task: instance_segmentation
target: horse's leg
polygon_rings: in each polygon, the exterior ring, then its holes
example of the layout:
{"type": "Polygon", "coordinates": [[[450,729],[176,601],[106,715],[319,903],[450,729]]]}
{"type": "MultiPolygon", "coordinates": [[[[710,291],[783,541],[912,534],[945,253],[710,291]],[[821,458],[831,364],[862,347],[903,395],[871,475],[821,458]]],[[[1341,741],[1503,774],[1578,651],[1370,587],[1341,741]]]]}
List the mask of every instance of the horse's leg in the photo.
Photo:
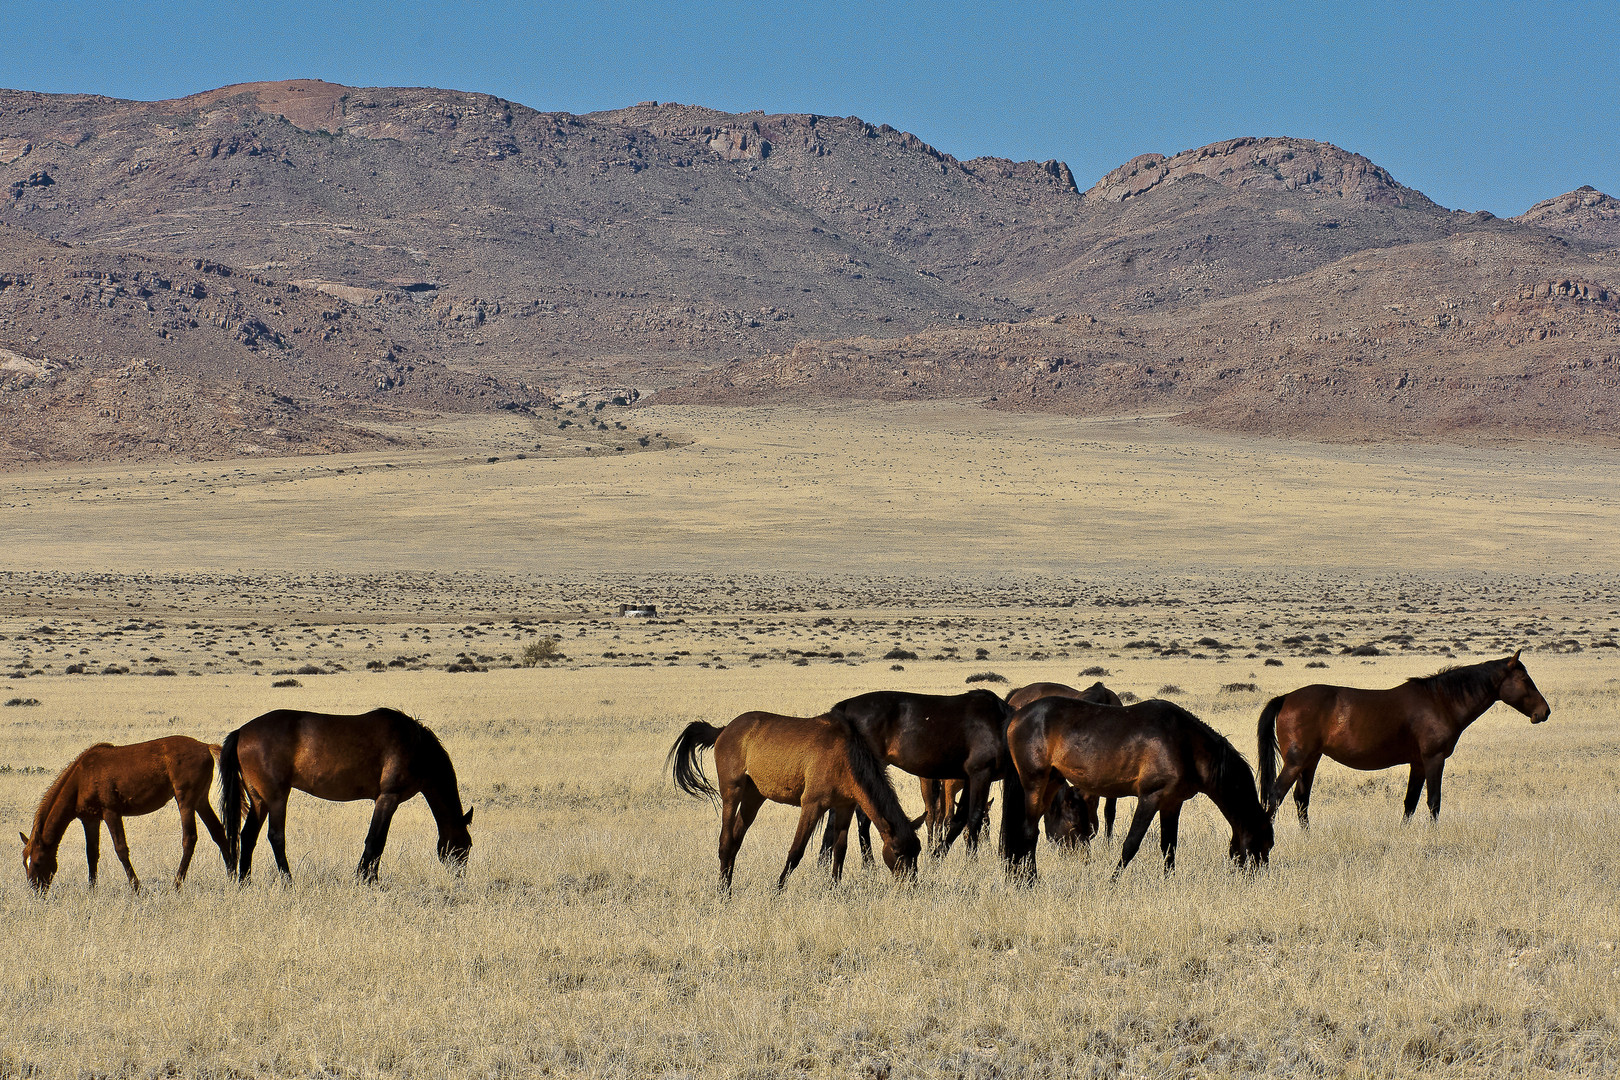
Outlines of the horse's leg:
{"type": "Polygon", "coordinates": [[[1425,762],[1425,780],[1427,787],[1427,803],[1432,819],[1437,821],[1440,810],[1441,800],[1442,775],[1446,757],[1440,754],[1425,762]]]}
{"type": "Polygon", "coordinates": [[[1138,796],[1137,804],[1132,823],[1122,844],[1120,862],[1113,872],[1111,880],[1117,880],[1139,849],[1148,827],[1158,810],[1159,798],[1158,793],[1138,796]]]}
{"type": "Polygon", "coordinates": [[[285,851],[285,820],[288,797],[288,793],[282,793],[277,800],[267,802],[265,810],[268,824],[267,836],[279,870],[290,883],[292,877],[285,851]]]}
{"type": "Polygon", "coordinates": [[[99,817],[87,816],[81,819],[85,835],[88,876],[88,884],[92,888],[96,885],[99,855],[101,821],[99,817]]]}
{"type": "Polygon", "coordinates": [[[1299,822],[1302,829],[1309,829],[1308,808],[1315,772],[1321,759],[1317,757],[1308,760],[1301,768],[1294,791],[1294,796],[1299,822]]]}
{"type": "Polygon", "coordinates": [[[937,804],[940,782],[927,778],[919,778],[920,791],[924,807],[925,834],[927,847],[931,850],[935,843],[939,827],[939,815],[937,804]]]}
{"type": "Polygon", "coordinates": [[[1284,764],[1277,777],[1271,792],[1260,792],[1263,805],[1274,818],[1277,809],[1306,766],[1308,760],[1313,773],[1317,754],[1307,759],[1302,756],[1296,758],[1285,755],[1284,764]]]}
{"type": "Polygon", "coordinates": [[[854,819],[856,824],[863,867],[870,867],[875,863],[871,839],[871,820],[857,807],[854,812],[854,819]]]}
{"type": "Polygon", "coordinates": [[[851,822],[850,809],[834,807],[828,814],[827,830],[835,836],[832,854],[832,879],[834,883],[840,882],[847,848],[848,835],[851,822]]]}
{"type": "Polygon", "coordinates": [[[959,803],[944,844],[943,850],[947,852],[956,838],[966,832],[965,844],[969,854],[976,853],[986,820],[990,786],[994,779],[992,767],[979,765],[969,760],[966,789],[959,803]]]}
{"type": "Polygon", "coordinates": [[[356,871],[358,878],[365,883],[376,883],[378,875],[378,868],[394,813],[400,801],[397,795],[385,793],[376,798],[374,812],[366,839],[362,857],[356,871]]]}
{"type": "Polygon", "coordinates": [[[723,810],[723,822],[719,852],[722,886],[729,892],[736,857],[745,836],[765,799],[751,782],[745,779],[738,793],[723,810]]]}
{"type": "Polygon", "coordinates": [[[1174,870],[1181,803],[1171,803],[1160,806],[1160,844],[1164,862],[1164,871],[1167,876],[1174,870]]]}
{"type": "Polygon", "coordinates": [[[179,890],[189,869],[197,839],[196,820],[195,810],[188,806],[182,806],[180,810],[182,837],[182,852],[173,887],[179,890]]]}
{"type": "Polygon", "coordinates": [[[1105,802],[1104,808],[1105,828],[1105,838],[1111,841],[1113,834],[1116,817],[1117,799],[1109,796],[1105,802]]]}
{"type": "Polygon", "coordinates": [[[1421,762],[1413,762],[1410,767],[1410,773],[1404,805],[1404,818],[1409,821],[1416,810],[1424,785],[1425,779],[1423,766],[1421,762]]]}
{"type": "Polygon", "coordinates": [[[131,887],[138,892],[140,883],[131,863],[130,855],[121,815],[107,810],[104,817],[116,853],[126,871],[131,887]]]}
{"type": "Polygon", "coordinates": [[[201,818],[211,837],[218,847],[229,870],[228,843],[222,824],[209,803],[206,797],[198,801],[196,811],[201,818]]]}
{"type": "Polygon", "coordinates": [[[786,879],[801,860],[811,834],[818,819],[827,808],[825,803],[818,799],[807,798],[801,810],[801,817],[788,854],[786,863],[778,881],[779,891],[784,885],[786,879]]]}
{"type": "Polygon", "coordinates": [[[265,819],[266,812],[264,803],[256,799],[250,799],[241,830],[239,840],[240,844],[237,875],[239,881],[246,881],[250,875],[252,859],[260,831],[265,819]]]}

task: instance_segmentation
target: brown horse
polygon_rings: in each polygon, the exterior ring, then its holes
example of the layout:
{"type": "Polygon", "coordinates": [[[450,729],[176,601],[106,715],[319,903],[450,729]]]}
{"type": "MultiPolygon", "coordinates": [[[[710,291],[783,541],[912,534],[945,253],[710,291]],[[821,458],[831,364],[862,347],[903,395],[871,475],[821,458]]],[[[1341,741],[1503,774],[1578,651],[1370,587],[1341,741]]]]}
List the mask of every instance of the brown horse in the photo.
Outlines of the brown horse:
{"type": "MultiPolygon", "coordinates": [[[[1050,802],[1045,817],[1047,838],[1062,847],[1074,848],[1087,842],[1098,833],[1098,798],[1083,796],[1064,781],[1058,792],[1050,802]]],[[[1016,711],[1044,697],[1059,697],[1117,706],[1123,705],[1122,700],[1100,680],[1084,690],[1054,682],[1039,682],[1009,691],[1006,701],[1016,711]]],[[[1107,838],[1111,839],[1116,815],[1117,799],[1109,797],[1104,801],[1104,815],[1107,838]]]]}
{"type": "MultiPolygon", "coordinates": [[[[988,816],[990,786],[999,779],[1005,783],[1004,801],[1022,802],[1017,776],[1006,753],[1005,730],[1012,711],[996,694],[979,688],[960,695],[933,695],[896,691],[874,691],[835,704],[827,714],[848,724],[861,735],[876,759],[925,779],[966,781],[965,792],[935,853],[942,856],[964,830],[969,851],[975,851],[988,816]]],[[[1017,807],[1003,807],[1002,855],[1016,864],[1024,839],[1017,807]]],[[[869,850],[868,823],[863,811],[856,811],[863,854],[869,850]]],[[[824,835],[824,849],[832,844],[831,833],[824,835]]]]}
{"type": "Polygon", "coordinates": [[[1048,696],[1018,711],[1008,726],[1008,747],[1024,789],[1027,873],[1034,877],[1034,825],[1055,793],[1059,779],[1066,780],[1087,796],[1135,796],[1138,804],[1113,877],[1117,878],[1134,856],[1155,813],[1160,816],[1160,841],[1166,873],[1173,869],[1181,805],[1200,792],[1208,795],[1233,828],[1229,854],[1239,865],[1265,864],[1274,840],[1270,820],[1259,802],[1252,771],[1232,744],[1192,714],[1169,701],[1155,700],[1119,707],[1048,696]]]}
{"type": "Polygon", "coordinates": [[[87,749],[64,770],[46,791],[35,814],[32,836],[23,836],[23,865],[30,884],[41,890],[48,888],[58,868],[57,851],[63,834],[75,818],[83,824],[90,886],[96,883],[101,822],[105,823],[132,887],[138,890],[141,884],[132,866],[122,818],[153,813],[174,799],[181,818],[182,853],[174,883],[178,889],[187,875],[197,838],[195,819],[199,815],[230,866],[226,836],[207,799],[214,771],[214,755],[220,748],[183,736],[172,736],[122,747],[101,742],[87,749]]]}
{"type": "Polygon", "coordinates": [[[723,886],[729,890],[737,852],[757,813],[766,800],[802,807],[800,820],[778,883],[779,889],[802,858],[814,826],[823,813],[830,814],[825,835],[834,840],[832,876],[836,882],[841,876],[851,818],[857,807],[877,824],[883,844],[883,859],[897,878],[914,878],[920,842],[889,781],[884,766],[872,756],[862,739],[843,721],[827,717],[804,718],[748,711],[721,728],[701,722],[690,723],[672,746],[667,759],[676,786],[692,796],[721,800],[720,867],[723,886]],[[712,785],[703,773],[697,754],[713,746],[719,786],[712,785]]]}
{"type": "Polygon", "coordinates": [[[1273,817],[1290,787],[1295,785],[1295,799],[1301,827],[1308,827],[1308,807],[1315,771],[1323,754],[1348,767],[1366,771],[1410,765],[1404,817],[1411,818],[1426,783],[1431,817],[1439,817],[1443,768],[1464,729],[1499,700],[1540,723],[1547,719],[1551,710],[1515,652],[1511,657],[1465,666],[1448,667],[1428,677],[1413,678],[1390,690],[1371,690],[1318,684],[1301,688],[1271,700],[1263,710],[1258,727],[1261,797],[1273,817]],[[1279,746],[1284,761],[1281,773],[1276,772],[1279,746]]]}
{"type": "Polygon", "coordinates": [[[425,797],[439,828],[437,854],[444,863],[461,869],[470,850],[471,809],[463,815],[455,769],[435,734],[415,719],[392,709],[377,709],[359,716],[278,710],[259,716],[227,736],[221,753],[222,811],[228,847],[227,864],[240,879],[247,879],[259,830],[267,820],[269,840],[280,872],[290,880],[291,874],[283,845],[287,797],[294,788],[328,801],[374,800],[375,808],[357,873],[363,881],[375,881],[392,817],[398,805],[420,793],[425,797]],[[245,825],[240,819],[244,791],[248,805],[245,825]]]}

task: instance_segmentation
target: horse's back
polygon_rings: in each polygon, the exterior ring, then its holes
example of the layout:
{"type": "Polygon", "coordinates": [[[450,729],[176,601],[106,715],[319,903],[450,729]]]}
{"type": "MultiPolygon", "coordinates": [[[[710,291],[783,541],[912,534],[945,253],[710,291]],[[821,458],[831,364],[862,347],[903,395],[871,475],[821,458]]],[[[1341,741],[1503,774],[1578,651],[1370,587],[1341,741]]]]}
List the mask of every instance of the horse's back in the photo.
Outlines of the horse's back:
{"type": "Polygon", "coordinates": [[[843,764],[843,742],[848,728],[828,716],[804,717],[753,711],[736,716],[717,739],[714,754],[721,769],[744,772],[767,799],[793,805],[800,804],[806,787],[817,771],[843,764]]]}
{"type": "Polygon", "coordinates": [[[393,709],[378,709],[362,714],[329,714],[283,709],[270,711],[246,723],[237,732],[237,754],[244,774],[256,790],[292,787],[332,802],[377,798],[384,789],[413,788],[409,775],[412,763],[409,742],[411,730],[421,725],[393,709]]]}
{"type": "Polygon", "coordinates": [[[1292,746],[1323,752],[1335,760],[1352,767],[1367,769],[1390,767],[1411,760],[1417,749],[1410,725],[1411,715],[1425,703],[1415,698],[1409,684],[1386,689],[1371,689],[1315,683],[1288,693],[1275,721],[1278,746],[1286,756],[1292,746]]]}

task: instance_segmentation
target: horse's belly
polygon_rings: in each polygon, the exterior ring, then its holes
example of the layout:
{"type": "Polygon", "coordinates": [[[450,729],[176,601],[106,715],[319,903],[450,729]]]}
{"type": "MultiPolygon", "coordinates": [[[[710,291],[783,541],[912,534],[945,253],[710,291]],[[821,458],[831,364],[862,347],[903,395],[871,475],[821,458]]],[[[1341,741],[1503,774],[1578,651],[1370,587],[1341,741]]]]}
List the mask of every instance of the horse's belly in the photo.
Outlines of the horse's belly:
{"type": "Polygon", "coordinates": [[[797,806],[802,804],[804,789],[802,778],[768,777],[757,777],[754,778],[755,785],[763,796],[770,801],[797,806]]]}

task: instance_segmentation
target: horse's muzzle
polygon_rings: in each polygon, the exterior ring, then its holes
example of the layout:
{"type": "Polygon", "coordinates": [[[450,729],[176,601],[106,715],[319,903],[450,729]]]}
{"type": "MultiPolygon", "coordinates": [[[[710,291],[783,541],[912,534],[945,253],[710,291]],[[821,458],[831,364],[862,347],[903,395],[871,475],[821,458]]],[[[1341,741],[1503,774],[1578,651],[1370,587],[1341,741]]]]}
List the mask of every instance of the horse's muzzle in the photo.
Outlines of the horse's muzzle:
{"type": "Polygon", "coordinates": [[[1538,713],[1531,716],[1531,720],[1532,724],[1539,724],[1547,721],[1550,717],[1550,708],[1545,708],[1538,713]]]}

